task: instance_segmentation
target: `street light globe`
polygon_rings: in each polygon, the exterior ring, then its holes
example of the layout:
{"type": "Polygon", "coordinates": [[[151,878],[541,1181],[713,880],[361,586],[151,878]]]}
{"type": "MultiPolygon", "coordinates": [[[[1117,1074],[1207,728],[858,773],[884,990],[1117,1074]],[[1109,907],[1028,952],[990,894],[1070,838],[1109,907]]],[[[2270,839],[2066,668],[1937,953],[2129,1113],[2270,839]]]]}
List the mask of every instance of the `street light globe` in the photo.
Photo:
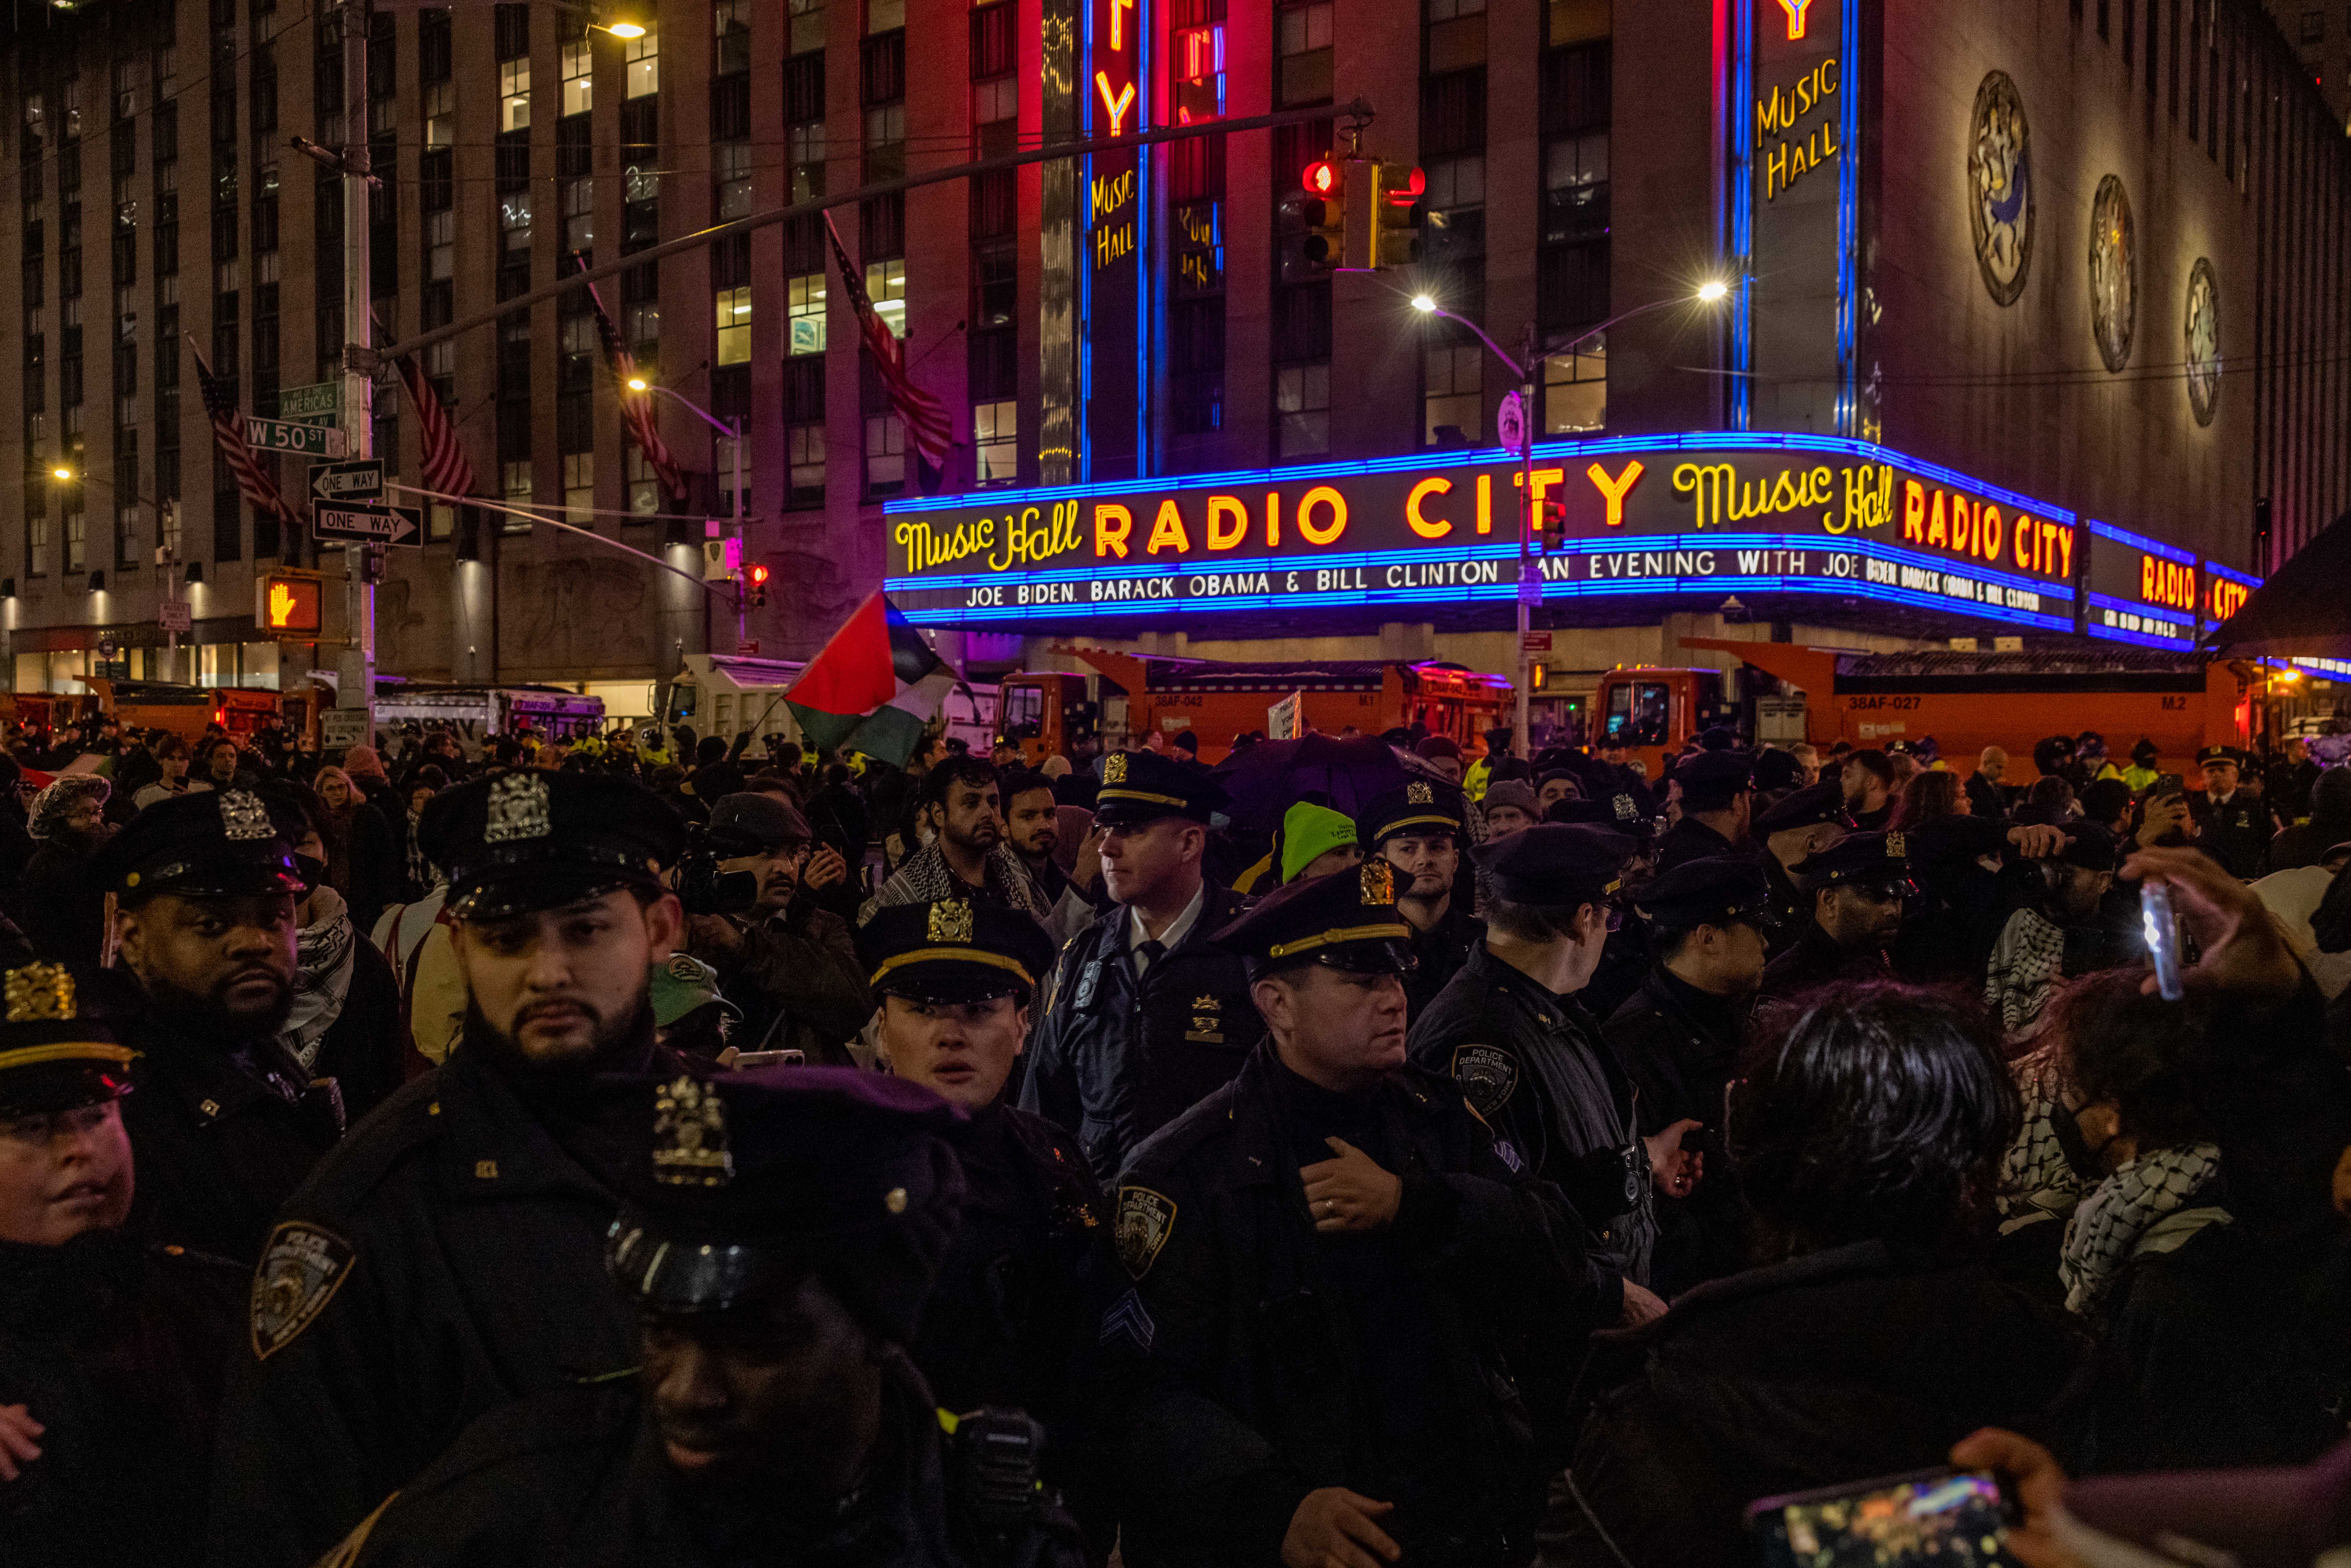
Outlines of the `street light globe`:
{"type": "Polygon", "coordinates": [[[633,40],[644,37],[647,31],[643,26],[631,22],[622,21],[611,25],[604,29],[612,36],[626,40],[633,40]]]}
{"type": "Polygon", "coordinates": [[[1423,313],[1434,313],[1437,308],[1437,303],[1431,295],[1421,293],[1411,297],[1410,303],[1413,308],[1423,313]]]}
{"type": "Polygon", "coordinates": [[[71,481],[75,476],[72,470],[67,467],[60,466],[52,469],[52,476],[56,479],[61,481],[71,481]]]}
{"type": "Polygon", "coordinates": [[[1728,285],[1719,280],[1708,280],[1699,287],[1697,297],[1700,302],[1710,304],[1719,302],[1727,297],[1729,290],[1728,285]]]}
{"type": "Polygon", "coordinates": [[[631,391],[643,392],[649,390],[649,382],[642,377],[634,377],[628,380],[626,384],[631,391]]]}

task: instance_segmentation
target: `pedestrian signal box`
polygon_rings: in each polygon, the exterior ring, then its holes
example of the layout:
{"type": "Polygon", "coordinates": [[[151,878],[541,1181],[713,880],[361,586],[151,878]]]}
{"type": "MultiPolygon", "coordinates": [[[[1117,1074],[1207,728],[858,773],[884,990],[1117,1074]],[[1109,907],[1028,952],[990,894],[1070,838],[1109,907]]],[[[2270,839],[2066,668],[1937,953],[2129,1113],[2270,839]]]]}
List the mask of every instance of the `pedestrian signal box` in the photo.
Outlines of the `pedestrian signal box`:
{"type": "Polygon", "coordinates": [[[322,632],[323,580],[314,576],[287,572],[270,573],[256,580],[255,621],[259,629],[272,636],[297,639],[317,638],[322,632]]]}

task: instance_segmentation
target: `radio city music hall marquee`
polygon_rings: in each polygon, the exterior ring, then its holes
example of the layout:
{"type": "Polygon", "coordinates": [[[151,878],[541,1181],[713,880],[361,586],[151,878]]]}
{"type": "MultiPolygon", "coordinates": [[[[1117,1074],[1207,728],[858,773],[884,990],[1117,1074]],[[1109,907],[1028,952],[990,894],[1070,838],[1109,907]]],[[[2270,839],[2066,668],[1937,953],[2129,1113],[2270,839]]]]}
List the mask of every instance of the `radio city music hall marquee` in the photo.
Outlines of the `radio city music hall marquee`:
{"type": "MultiPolygon", "coordinates": [[[[1520,467],[1508,453],[1484,451],[892,503],[885,508],[889,592],[912,621],[936,624],[1228,612],[1300,611],[1510,601],[1517,595],[1520,467]]],[[[1565,504],[1566,546],[1533,559],[1546,601],[1677,592],[1797,592],[1868,598],[2057,630],[2074,631],[2084,531],[2074,514],[1872,444],[1833,437],[1708,432],[1685,437],[1610,439],[1539,446],[1532,479],[1537,497],[1565,504]]]]}

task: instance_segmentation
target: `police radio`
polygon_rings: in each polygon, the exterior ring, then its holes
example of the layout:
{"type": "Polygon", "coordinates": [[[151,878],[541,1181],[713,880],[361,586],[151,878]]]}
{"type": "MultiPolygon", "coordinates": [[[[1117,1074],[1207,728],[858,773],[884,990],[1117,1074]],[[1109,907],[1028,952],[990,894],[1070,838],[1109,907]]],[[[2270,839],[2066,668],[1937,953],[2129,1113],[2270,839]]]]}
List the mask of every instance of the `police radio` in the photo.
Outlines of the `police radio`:
{"type": "Polygon", "coordinates": [[[1041,1487],[1038,1462],[1044,1442],[1043,1426],[1022,1410],[988,1406],[956,1418],[942,1413],[942,1425],[951,1420],[951,1491],[953,1521],[958,1532],[985,1548],[1029,1527],[1036,1519],[1041,1487]]]}

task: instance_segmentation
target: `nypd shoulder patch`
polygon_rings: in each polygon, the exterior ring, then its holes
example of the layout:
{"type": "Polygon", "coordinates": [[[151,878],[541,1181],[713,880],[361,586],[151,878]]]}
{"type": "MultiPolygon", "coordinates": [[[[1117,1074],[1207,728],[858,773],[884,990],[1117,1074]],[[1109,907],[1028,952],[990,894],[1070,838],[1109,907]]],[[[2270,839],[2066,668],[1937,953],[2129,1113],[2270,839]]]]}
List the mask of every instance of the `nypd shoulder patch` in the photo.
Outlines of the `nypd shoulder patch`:
{"type": "Polygon", "coordinates": [[[1519,1079],[1519,1065],[1514,1053],[1486,1044],[1465,1044],[1456,1048],[1449,1071],[1479,1119],[1489,1121],[1510,1101],[1519,1079]]]}
{"type": "Polygon", "coordinates": [[[346,1240],[317,1226],[290,1220],[276,1226],[256,1270],[250,1299],[251,1343],[256,1361],[264,1361],[293,1342],[323,1310],[350,1273],[355,1252],[346,1240]]]}
{"type": "Polygon", "coordinates": [[[1178,1205],[1165,1196],[1146,1187],[1129,1186],[1120,1188],[1114,1239],[1117,1255],[1132,1278],[1139,1281],[1148,1271],[1171,1233],[1178,1205]]]}

